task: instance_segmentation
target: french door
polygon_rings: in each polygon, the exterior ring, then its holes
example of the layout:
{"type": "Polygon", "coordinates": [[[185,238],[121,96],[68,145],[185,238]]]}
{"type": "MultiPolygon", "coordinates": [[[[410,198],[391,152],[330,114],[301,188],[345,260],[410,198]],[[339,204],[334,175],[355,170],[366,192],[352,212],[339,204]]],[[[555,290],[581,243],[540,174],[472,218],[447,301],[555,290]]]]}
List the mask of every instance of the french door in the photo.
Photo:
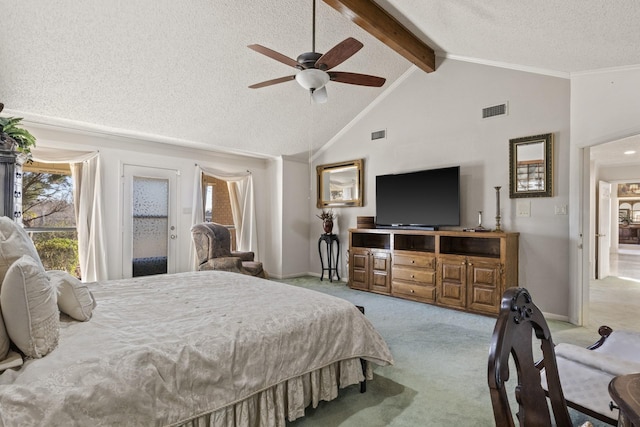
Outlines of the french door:
{"type": "Polygon", "coordinates": [[[155,274],[172,273],[176,271],[176,252],[177,236],[176,225],[177,211],[176,182],[178,174],[176,170],[146,167],[126,164],[123,167],[123,205],[122,275],[125,278],[155,274]]]}

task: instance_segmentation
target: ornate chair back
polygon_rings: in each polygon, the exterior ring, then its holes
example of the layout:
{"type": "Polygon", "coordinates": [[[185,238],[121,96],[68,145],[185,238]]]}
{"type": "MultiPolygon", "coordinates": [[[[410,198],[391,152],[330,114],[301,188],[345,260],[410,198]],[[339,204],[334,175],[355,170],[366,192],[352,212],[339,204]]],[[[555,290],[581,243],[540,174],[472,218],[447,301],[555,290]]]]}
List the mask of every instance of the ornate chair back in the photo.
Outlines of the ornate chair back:
{"type": "Polygon", "coordinates": [[[507,382],[510,376],[509,360],[512,356],[517,375],[517,382],[514,389],[515,397],[518,404],[517,418],[521,426],[552,426],[552,417],[558,427],[571,426],[572,424],[559,380],[554,347],[548,326],[541,312],[532,301],[529,292],[523,288],[508,288],[503,296],[500,311],[492,336],[488,367],[488,380],[495,421],[498,427],[515,425],[507,392],[507,382]],[[535,336],[540,341],[545,367],[552,413],[549,409],[545,392],[541,385],[540,371],[535,365],[532,349],[535,336]]]}

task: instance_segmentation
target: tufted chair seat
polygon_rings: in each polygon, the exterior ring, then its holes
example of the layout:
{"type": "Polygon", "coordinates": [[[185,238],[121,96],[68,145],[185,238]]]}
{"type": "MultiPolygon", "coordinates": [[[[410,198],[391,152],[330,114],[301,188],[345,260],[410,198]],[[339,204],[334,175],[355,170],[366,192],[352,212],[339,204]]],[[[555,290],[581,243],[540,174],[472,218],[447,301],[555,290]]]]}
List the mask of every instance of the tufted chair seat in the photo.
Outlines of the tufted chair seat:
{"type": "Polygon", "coordinates": [[[215,223],[203,223],[192,226],[191,230],[192,236],[195,245],[198,261],[198,270],[218,270],[235,272],[265,278],[266,274],[263,268],[262,263],[254,260],[254,252],[244,251],[231,251],[231,236],[229,230],[225,226],[215,223]]]}

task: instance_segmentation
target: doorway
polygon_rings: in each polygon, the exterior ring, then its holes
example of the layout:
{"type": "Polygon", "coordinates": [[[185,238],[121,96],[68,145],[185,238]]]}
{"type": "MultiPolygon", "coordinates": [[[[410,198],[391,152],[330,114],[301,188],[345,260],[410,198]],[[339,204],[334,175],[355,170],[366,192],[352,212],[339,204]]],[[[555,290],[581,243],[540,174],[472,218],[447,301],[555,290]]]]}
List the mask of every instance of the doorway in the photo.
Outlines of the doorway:
{"type": "Polygon", "coordinates": [[[122,276],[126,278],[158,274],[174,273],[176,269],[176,243],[177,238],[176,209],[176,182],[178,174],[176,170],[146,167],[126,164],[123,167],[123,205],[122,276]]]}
{"type": "Polygon", "coordinates": [[[626,329],[637,330],[636,314],[640,306],[640,244],[629,244],[624,240],[620,242],[620,225],[618,187],[621,182],[640,182],[640,135],[630,137],[597,146],[590,147],[590,175],[592,208],[589,216],[590,228],[592,232],[591,241],[595,243],[596,248],[591,254],[591,262],[594,268],[591,269],[588,284],[588,305],[583,312],[587,313],[585,326],[596,328],[604,323],[615,329],[626,329]],[[609,219],[602,218],[600,206],[594,206],[603,202],[601,195],[597,190],[600,181],[606,181],[611,183],[609,208],[610,212],[609,219]],[[597,250],[603,234],[609,234],[610,250],[597,250]],[[598,271],[601,265],[608,265],[608,271],[598,271]]]}

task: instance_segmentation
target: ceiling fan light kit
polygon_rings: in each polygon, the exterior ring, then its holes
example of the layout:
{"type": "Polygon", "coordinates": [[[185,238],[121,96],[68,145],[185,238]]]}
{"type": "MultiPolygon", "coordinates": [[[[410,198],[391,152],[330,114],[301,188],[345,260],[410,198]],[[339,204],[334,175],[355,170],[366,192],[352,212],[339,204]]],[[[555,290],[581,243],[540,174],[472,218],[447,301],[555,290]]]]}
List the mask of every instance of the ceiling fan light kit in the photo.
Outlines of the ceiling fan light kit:
{"type": "Polygon", "coordinates": [[[324,71],[318,69],[312,68],[301,70],[296,74],[295,79],[302,87],[308,90],[314,90],[322,88],[330,80],[330,76],[324,71]]]}
{"type": "Polygon", "coordinates": [[[314,90],[312,88],[311,93],[311,97],[314,102],[319,104],[326,103],[328,98],[327,93],[326,87],[324,85],[322,88],[314,90]]]}
{"type": "Polygon", "coordinates": [[[317,103],[323,103],[327,101],[327,93],[325,85],[331,80],[348,84],[375,87],[381,87],[386,82],[384,78],[362,74],[342,72],[327,72],[348,59],[363,47],[362,43],[350,37],[341,42],[324,54],[315,52],[315,0],[313,0],[313,9],[312,52],[306,52],[301,54],[294,60],[280,53],[266,47],[256,44],[248,45],[249,48],[284,64],[295,68],[299,70],[295,75],[282,77],[254,84],[248,87],[254,89],[285,82],[295,79],[303,88],[311,92],[311,99],[317,103]]]}

